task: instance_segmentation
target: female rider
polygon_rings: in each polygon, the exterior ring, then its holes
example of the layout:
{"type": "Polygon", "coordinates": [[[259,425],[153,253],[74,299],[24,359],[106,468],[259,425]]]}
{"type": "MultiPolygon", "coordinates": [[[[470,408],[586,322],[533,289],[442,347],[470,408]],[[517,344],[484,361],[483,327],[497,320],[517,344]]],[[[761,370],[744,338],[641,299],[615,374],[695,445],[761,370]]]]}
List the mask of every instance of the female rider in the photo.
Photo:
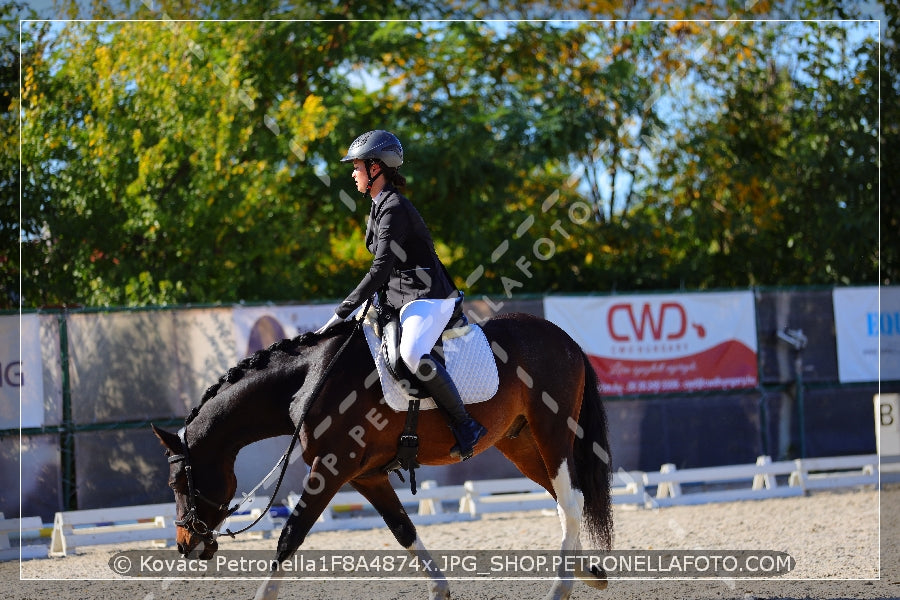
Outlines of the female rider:
{"type": "MultiPolygon", "coordinates": [[[[372,196],[372,206],[365,239],[366,247],[375,256],[370,269],[350,295],[336,308],[335,315],[316,333],[322,333],[335,324],[345,319],[373,294],[380,313],[399,313],[399,359],[447,416],[457,442],[450,454],[465,460],[472,456],[474,447],[487,430],[468,414],[456,388],[445,368],[432,354],[432,350],[451,317],[460,294],[436,254],[431,236],[422,218],[409,200],[397,190],[405,186],[405,179],[397,170],[403,162],[403,150],[399,138],[384,130],[375,130],[363,134],[354,140],[341,162],[353,162],[352,176],[359,192],[372,196]]],[[[395,372],[400,365],[393,365],[395,372]]]]}

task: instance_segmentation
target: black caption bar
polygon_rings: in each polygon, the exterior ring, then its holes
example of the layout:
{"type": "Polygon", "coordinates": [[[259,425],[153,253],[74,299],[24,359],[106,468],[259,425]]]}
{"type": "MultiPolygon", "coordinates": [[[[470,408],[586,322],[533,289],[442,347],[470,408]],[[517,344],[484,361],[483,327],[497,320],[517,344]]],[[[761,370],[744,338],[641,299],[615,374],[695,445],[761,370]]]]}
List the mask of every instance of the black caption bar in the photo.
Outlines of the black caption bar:
{"type": "Polygon", "coordinates": [[[319,578],[336,579],[411,578],[439,570],[448,578],[528,578],[532,579],[571,578],[581,572],[594,573],[605,572],[608,578],[761,578],[783,576],[795,568],[797,562],[787,553],[774,551],[680,550],[599,552],[590,550],[574,552],[499,550],[495,551],[434,551],[432,559],[423,559],[402,551],[338,550],[301,551],[281,563],[275,562],[270,551],[220,551],[210,560],[184,557],[173,550],[153,551],[140,550],[116,553],[109,561],[110,570],[123,577],[198,578],[241,577],[319,578]]]}

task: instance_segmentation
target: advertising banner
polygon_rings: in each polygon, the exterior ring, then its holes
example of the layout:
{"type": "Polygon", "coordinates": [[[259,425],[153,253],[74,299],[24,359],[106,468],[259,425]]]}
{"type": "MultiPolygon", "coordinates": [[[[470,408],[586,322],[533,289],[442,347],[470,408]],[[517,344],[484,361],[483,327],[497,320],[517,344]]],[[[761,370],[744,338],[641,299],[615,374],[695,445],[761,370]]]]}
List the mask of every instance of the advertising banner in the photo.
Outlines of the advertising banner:
{"type": "Polygon", "coordinates": [[[883,457],[900,456],[900,394],[875,394],[874,399],[876,430],[876,444],[877,452],[883,457]]]}
{"type": "Polygon", "coordinates": [[[226,308],[157,311],[153,310],[73,313],[67,316],[69,379],[72,419],[79,424],[109,423],[124,420],[154,419],[182,417],[200,400],[204,390],[238,360],[233,349],[231,310],[226,308]]]}
{"type": "Polygon", "coordinates": [[[900,380],[900,287],[882,287],[879,295],[879,287],[837,288],[832,291],[835,324],[839,379],[843,383],[879,381],[879,343],[880,347],[880,380],[900,380]]]}
{"type": "Polygon", "coordinates": [[[39,317],[35,314],[0,316],[0,398],[0,429],[11,429],[20,427],[20,408],[21,410],[21,427],[26,428],[40,427],[44,425],[44,418],[42,361],[39,317]],[[21,327],[21,346],[20,343],[20,325],[21,327]]]}
{"type": "Polygon", "coordinates": [[[546,318],[562,327],[583,347],[596,371],[604,395],[645,394],[750,388],[758,386],[756,323],[753,294],[748,291],[695,294],[653,295],[597,297],[549,297],[545,299],[546,318]]]}
{"type": "MultiPolygon", "coordinates": [[[[270,346],[275,342],[317,329],[326,323],[333,314],[337,304],[323,304],[319,305],[265,306],[254,307],[235,306],[232,312],[235,348],[238,356],[245,357],[270,346]]],[[[235,473],[241,490],[253,485],[265,476],[275,459],[286,450],[290,442],[290,436],[280,436],[254,443],[242,450],[235,463],[235,473]]],[[[284,499],[288,493],[302,490],[306,470],[299,461],[288,470],[279,498],[284,499]]]]}
{"type": "Polygon", "coordinates": [[[245,357],[276,342],[286,338],[291,338],[308,331],[313,331],[324,325],[334,313],[338,304],[322,304],[320,305],[271,306],[248,307],[236,306],[233,310],[233,316],[235,343],[238,356],[245,357]]]}

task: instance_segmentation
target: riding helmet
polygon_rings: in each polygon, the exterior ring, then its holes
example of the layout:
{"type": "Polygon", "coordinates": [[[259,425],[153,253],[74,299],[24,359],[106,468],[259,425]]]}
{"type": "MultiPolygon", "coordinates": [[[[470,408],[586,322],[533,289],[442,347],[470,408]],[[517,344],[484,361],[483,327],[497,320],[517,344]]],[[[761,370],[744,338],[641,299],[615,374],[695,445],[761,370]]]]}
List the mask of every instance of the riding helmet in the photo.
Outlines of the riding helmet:
{"type": "Polygon", "coordinates": [[[384,130],[374,130],[365,133],[356,138],[350,146],[347,155],[341,159],[341,163],[356,160],[363,160],[374,159],[381,160],[385,166],[396,168],[403,164],[403,148],[398,138],[393,134],[384,130]]]}

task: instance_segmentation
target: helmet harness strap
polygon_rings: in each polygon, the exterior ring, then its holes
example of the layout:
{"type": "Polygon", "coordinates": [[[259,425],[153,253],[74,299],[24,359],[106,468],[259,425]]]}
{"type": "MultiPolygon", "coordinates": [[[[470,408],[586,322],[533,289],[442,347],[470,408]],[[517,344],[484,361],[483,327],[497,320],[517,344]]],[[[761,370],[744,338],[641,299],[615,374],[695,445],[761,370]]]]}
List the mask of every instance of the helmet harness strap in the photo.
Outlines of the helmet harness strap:
{"type": "Polygon", "coordinates": [[[379,171],[373,178],[370,171],[371,166],[375,163],[374,159],[367,159],[364,161],[366,168],[367,181],[366,190],[366,194],[371,195],[371,188],[375,180],[379,177],[383,175],[384,171],[384,166],[380,167],[379,171]]]}

